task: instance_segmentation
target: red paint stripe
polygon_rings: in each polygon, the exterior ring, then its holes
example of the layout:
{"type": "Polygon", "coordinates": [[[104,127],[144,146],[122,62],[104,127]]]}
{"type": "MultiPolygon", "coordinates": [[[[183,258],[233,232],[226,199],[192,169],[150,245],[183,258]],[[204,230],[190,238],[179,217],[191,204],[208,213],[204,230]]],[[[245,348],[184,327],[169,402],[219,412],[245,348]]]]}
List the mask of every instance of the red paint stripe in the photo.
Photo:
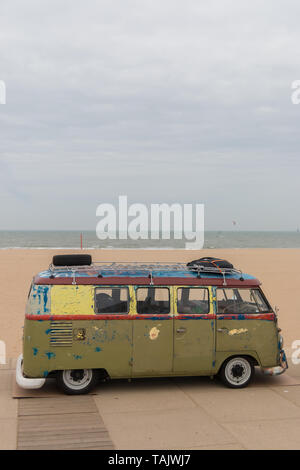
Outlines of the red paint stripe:
{"type": "Polygon", "coordinates": [[[172,320],[173,318],[177,320],[196,319],[215,319],[217,316],[210,314],[178,315],[177,316],[167,315],[146,314],[140,315],[117,315],[119,314],[111,315],[32,315],[28,314],[24,317],[28,320],[42,321],[77,320],[145,320],[149,319],[168,320],[172,320]]]}
{"type": "Polygon", "coordinates": [[[179,315],[172,317],[177,320],[198,319],[210,319],[214,320],[216,319],[216,315],[214,314],[179,314],[179,315]]]}
{"type": "Polygon", "coordinates": [[[165,319],[171,319],[174,318],[170,315],[157,315],[153,314],[147,315],[120,315],[116,314],[106,315],[50,315],[32,315],[28,314],[24,317],[28,320],[43,321],[48,321],[71,320],[138,320],[155,318],[164,320],[165,319]]]}
{"type": "Polygon", "coordinates": [[[153,314],[137,315],[121,315],[117,314],[103,315],[36,315],[25,314],[25,318],[28,320],[41,321],[86,320],[139,320],[154,319],[169,320],[173,319],[180,320],[194,319],[229,320],[275,320],[275,315],[271,312],[266,314],[228,314],[224,315],[206,314],[181,314],[176,316],[168,315],[157,315],[153,314]]]}
{"type": "MultiPolygon", "coordinates": [[[[76,285],[150,285],[150,279],[147,277],[132,278],[134,277],[105,277],[101,278],[95,277],[76,277],[76,285]]],[[[153,277],[153,284],[157,286],[190,285],[188,286],[223,286],[224,282],[222,278],[218,279],[212,278],[191,278],[175,277],[157,278],[153,277]]],[[[37,285],[72,285],[73,281],[73,278],[57,278],[51,279],[37,276],[33,282],[37,285]]],[[[258,286],[262,283],[257,279],[250,279],[242,281],[238,279],[226,279],[226,287],[249,287],[258,286]]]]}
{"type": "Polygon", "coordinates": [[[275,321],[275,314],[273,313],[266,313],[264,314],[220,314],[216,317],[220,320],[239,320],[241,317],[241,320],[271,320],[275,321]]]}

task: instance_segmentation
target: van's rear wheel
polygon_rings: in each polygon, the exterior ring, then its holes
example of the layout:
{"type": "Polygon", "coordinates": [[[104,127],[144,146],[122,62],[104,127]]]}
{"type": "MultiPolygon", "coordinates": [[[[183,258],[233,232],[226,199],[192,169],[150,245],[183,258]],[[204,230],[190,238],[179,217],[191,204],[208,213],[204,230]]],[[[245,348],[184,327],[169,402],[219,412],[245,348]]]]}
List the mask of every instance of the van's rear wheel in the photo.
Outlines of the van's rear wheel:
{"type": "Polygon", "coordinates": [[[236,357],[230,358],[224,362],[220,372],[220,376],[223,382],[227,387],[234,388],[241,388],[245,387],[249,384],[253,377],[255,372],[254,366],[250,359],[243,357],[236,357]]]}
{"type": "Polygon", "coordinates": [[[68,370],[58,371],[56,377],[57,383],[60,389],[65,393],[70,395],[74,395],[85,394],[92,390],[92,388],[96,385],[97,379],[97,375],[95,371],[91,369],[77,369],[75,370],[68,370]]]}

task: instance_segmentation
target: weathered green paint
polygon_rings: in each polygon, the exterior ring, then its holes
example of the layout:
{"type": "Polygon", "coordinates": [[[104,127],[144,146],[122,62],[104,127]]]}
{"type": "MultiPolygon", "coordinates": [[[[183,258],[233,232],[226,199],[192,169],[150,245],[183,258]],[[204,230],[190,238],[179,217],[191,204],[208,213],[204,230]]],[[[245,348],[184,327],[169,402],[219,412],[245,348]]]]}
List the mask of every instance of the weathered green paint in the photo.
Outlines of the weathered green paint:
{"type": "Polygon", "coordinates": [[[146,376],[167,375],[172,373],[173,359],[173,320],[171,316],[169,320],[153,320],[149,319],[133,321],[133,357],[132,376],[146,376]]]}
{"type": "MultiPolygon", "coordinates": [[[[216,311],[214,289],[209,288],[211,318],[201,319],[177,319],[176,298],[176,287],[170,287],[171,312],[167,319],[160,319],[154,316],[150,318],[118,320],[77,320],[47,321],[25,320],[24,331],[24,373],[29,377],[44,377],[53,371],[69,369],[105,369],[111,378],[121,378],[159,376],[215,375],[225,360],[234,355],[247,355],[254,358],[262,367],[272,367],[278,365],[279,356],[277,322],[252,319],[213,319],[216,311]],[[221,332],[217,329],[227,329],[221,332]],[[61,340],[64,345],[58,345],[61,340]]],[[[27,307],[27,313],[38,315],[51,311],[50,289],[46,286],[33,286],[27,307]]],[[[92,291],[86,289],[76,294],[82,304],[91,305],[92,291]]],[[[134,289],[130,286],[130,315],[136,315],[136,303],[134,289]]],[[[71,285],[68,295],[75,290],[71,285]]],[[[86,315],[86,307],[84,312],[78,312],[86,315]]]]}
{"type": "Polygon", "coordinates": [[[24,346],[23,350],[24,360],[24,373],[29,377],[44,377],[44,370],[49,372],[58,370],[90,368],[105,368],[112,377],[131,377],[132,339],[132,334],[133,322],[129,320],[116,320],[112,322],[106,321],[72,321],[72,330],[77,329],[86,329],[86,339],[82,341],[73,338],[73,343],[70,347],[62,346],[50,346],[51,328],[51,321],[37,321],[25,320],[24,333],[24,346]],[[34,350],[39,350],[36,354],[34,350]]]}
{"type": "Polygon", "coordinates": [[[278,342],[278,334],[276,325],[273,321],[255,320],[233,320],[217,319],[216,348],[216,354],[223,352],[239,351],[243,354],[249,354],[249,351],[256,351],[262,367],[271,367],[276,365],[279,357],[278,342]],[[221,332],[217,330],[224,330],[221,332]]]}
{"type": "Polygon", "coordinates": [[[213,372],[214,350],[215,321],[210,319],[200,320],[176,320],[176,317],[174,320],[174,353],[173,372],[176,374],[209,375],[213,372]]]}

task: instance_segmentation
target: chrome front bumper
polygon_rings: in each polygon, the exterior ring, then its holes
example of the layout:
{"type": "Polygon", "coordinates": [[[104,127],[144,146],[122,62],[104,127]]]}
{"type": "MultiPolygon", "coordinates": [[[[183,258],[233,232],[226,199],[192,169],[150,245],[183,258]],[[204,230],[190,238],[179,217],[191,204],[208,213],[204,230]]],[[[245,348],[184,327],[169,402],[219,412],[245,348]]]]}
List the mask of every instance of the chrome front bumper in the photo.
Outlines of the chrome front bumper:
{"type": "Polygon", "coordinates": [[[261,368],[262,372],[266,375],[275,376],[280,375],[285,372],[288,368],[288,364],[284,350],[282,349],[280,352],[280,365],[274,367],[268,368],[261,368]]]}

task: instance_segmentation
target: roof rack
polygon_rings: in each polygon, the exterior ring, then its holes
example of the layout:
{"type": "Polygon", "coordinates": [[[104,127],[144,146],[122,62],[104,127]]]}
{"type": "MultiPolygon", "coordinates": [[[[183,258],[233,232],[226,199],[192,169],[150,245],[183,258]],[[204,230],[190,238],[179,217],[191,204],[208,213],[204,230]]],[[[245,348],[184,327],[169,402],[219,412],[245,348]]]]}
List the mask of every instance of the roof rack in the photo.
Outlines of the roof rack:
{"type": "Polygon", "coordinates": [[[100,277],[119,274],[124,274],[124,272],[139,274],[144,274],[150,278],[150,282],[152,285],[152,279],[156,272],[192,272],[197,273],[197,277],[201,278],[201,273],[206,273],[222,275],[224,280],[224,285],[226,285],[226,281],[225,276],[231,274],[240,274],[243,281],[243,276],[242,271],[235,268],[230,268],[208,267],[196,264],[188,266],[184,263],[173,262],[171,263],[157,262],[153,263],[131,262],[133,261],[115,262],[104,261],[102,262],[94,262],[90,265],[70,266],[55,266],[50,263],[49,270],[53,273],[63,271],[67,271],[73,273],[73,283],[76,283],[76,273],[83,271],[95,272],[95,276],[100,277]]]}

